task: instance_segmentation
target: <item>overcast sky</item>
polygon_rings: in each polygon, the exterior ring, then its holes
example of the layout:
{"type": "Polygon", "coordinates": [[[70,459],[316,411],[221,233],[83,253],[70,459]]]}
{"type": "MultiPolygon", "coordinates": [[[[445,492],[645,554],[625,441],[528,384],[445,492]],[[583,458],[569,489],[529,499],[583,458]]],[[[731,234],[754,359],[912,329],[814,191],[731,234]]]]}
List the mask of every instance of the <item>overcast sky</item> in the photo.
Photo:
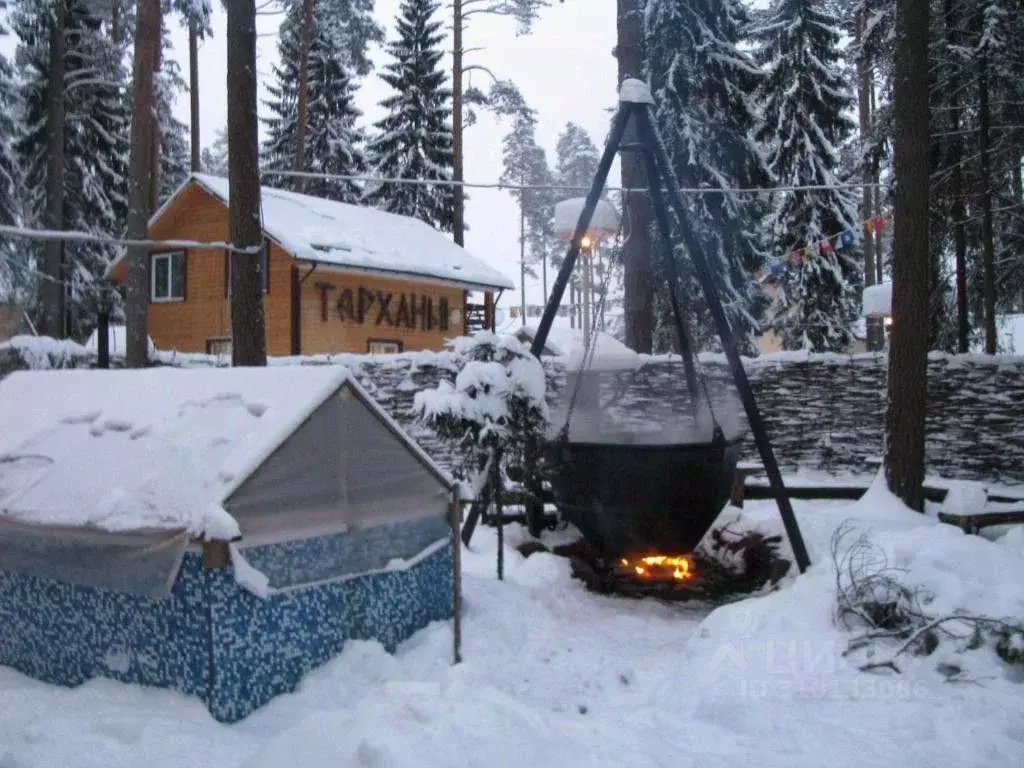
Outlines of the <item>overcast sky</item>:
{"type": "MultiPolygon", "coordinates": [[[[590,132],[596,144],[602,145],[610,118],[606,110],[616,103],[616,63],[611,54],[615,41],[615,0],[568,0],[548,8],[530,35],[517,38],[514,21],[482,17],[474,19],[465,37],[465,48],[483,48],[470,54],[466,64],[484,64],[500,78],[514,80],[539,116],[539,140],[553,162],[557,136],[568,121],[577,122],[590,132]]],[[[501,305],[519,304],[519,218],[517,206],[507,191],[469,189],[466,248],[509,276],[518,284],[514,296],[504,295],[501,305]]],[[[226,73],[225,16],[219,2],[215,2],[214,37],[200,44],[201,130],[204,146],[213,141],[216,130],[226,123],[226,73]]],[[[496,182],[501,172],[501,139],[509,126],[486,116],[466,132],[465,179],[471,182],[496,182]]],[[[262,100],[277,55],[275,35],[282,16],[259,17],[257,26],[261,34],[258,67],[262,100]]],[[[358,101],[367,125],[381,115],[377,105],[388,89],[373,72],[362,83],[358,101]]],[[[377,0],[377,15],[391,40],[400,0],[377,0]]],[[[187,35],[176,25],[171,34],[175,54],[187,77],[187,35]]],[[[539,281],[527,280],[528,303],[542,302],[539,281]]],[[[178,102],[178,118],[188,123],[188,94],[184,92],[178,102]]],[[[472,84],[487,88],[489,78],[474,71],[472,84]]],[[[377,64],[386,60],[381,49],[372,54],[377,64]]],[[[618,184],[616,170],[612,182],[618,184]]]]}

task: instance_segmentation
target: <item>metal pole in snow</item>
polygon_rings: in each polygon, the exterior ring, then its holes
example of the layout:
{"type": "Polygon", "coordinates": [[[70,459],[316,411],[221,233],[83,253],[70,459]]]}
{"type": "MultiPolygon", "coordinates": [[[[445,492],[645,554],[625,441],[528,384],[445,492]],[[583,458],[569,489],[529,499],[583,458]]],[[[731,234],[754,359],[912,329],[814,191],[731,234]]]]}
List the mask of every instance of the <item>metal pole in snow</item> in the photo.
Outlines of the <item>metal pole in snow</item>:
{"type": "Polygon", "coordinates": [[[694,232],[683,204],[678,182],[672,172],[667,154],[654,126],[647,107],[651,102],[649,90],[642,101],[639,96],[633,106],[641,141],[654,155],[662,179],[668,188],[668,201],[676,216],[679,230],[695,269],[730,366],[736,388],[746,411],[747,418],[779,508],[783,523],[801,573],[810,565],[809,557],[762,418],[740,358],[736,342],[713,281],[706,255],[694,232]]]}

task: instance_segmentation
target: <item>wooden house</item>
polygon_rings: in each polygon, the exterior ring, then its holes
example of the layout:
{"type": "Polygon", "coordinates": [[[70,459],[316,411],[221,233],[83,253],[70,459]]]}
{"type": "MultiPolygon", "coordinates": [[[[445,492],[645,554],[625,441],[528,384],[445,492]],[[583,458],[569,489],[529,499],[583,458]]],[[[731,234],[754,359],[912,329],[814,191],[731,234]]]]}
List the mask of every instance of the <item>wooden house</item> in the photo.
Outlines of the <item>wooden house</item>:
{"type": "MultiPolygon", "coordinates": [[[[483,324],[492,326],[496,292],[513,287],[513,282],[454,243],[448,236],[418,219],[263,186],[262,190],[264,303],[268,354],[278,356],[348,352],[388,353],[442,348],[445,339],[471,332],[472,297],[483,294],[483,324]]],[[[153,250],[150,255],[149,333],[158,349],[219,354],[230,352],[230,260],[227,250],[181,249],[153,250]]],[[[193,174],[149,220],[149,239],[229,243],[228,179],[204,174],[193,174]]],[[[118,284],[127,282],[127,258],[113,263],[109,273],[118,284]]]]}

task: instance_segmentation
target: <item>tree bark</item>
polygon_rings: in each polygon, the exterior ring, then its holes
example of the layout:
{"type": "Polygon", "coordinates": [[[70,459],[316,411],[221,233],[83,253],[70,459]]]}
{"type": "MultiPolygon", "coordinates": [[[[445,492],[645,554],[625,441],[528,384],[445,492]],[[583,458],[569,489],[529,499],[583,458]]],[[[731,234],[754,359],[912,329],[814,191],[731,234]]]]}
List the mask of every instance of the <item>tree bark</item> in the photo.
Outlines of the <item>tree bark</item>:
{"type": "MultiPolygon", "coordinates": [[[[862,153],[870,141],[872,132],[871,77],[871,66],[866,53],[862,50],[857,62],[858,92],[858,114],[862,153]]],[[[862,178],[863,183],[861,215],[864,221],[875,218],[875,207],[874,203],[875,191],[872,167],[872,163],[862,154],[862,178]]],[[[864,277],[865,287],[876,284],[875,245],[873,236],[870,234],[863,239],[864,277]]],[[[884,330],[881,318],[871,317],[867,319],[867,348],[871,351],[881,350],[884,346],[884,330]]],[[[866,23],[866,10],[862,8],[857,14],[855,22],[855,42],[859,45],[863,43],[866,23]]]]}
{"type": "MultiPolygon", "coordinates": [[[[227,86],[231,97],[228,102],[229,188],[229,227],[231,242],[237,248],[258,249],[263,241],[260,211],[260,195],[256,63],[256,21],[254,0],[227,0],[227,86]]],[[[266,366],[266,343],[260,253],[231,251],[231,290],[232,362],[234,366],[266,366]]]]}
{"type": "Polygon", "coordinates": [[[465,198],[462,183],[464,179],[463,106],[463,29],[464,25],[462,8],[463,0],[452,0],[453,16],[453,63],[452,78],[453,182],[453,231],[455,243],[464,247],[465,214],[464,209],[465,198]]]}
{"type": "MultiPolygon", "coordinates": [[[[651,229],[652,212],[650,198],[646,192],[629,192],[626,197],[629,237],[623,248],[624,274],[625,344],[640,353],[651,353],[653,349],[654,316],[653,311],[653,284],[651,258],[651,229]]],[[[643,38],[643,11],[639,0],[617,0],[617,42],[615,53],[617,59],[619,83],[628,78],[645,80],[643,38]]],[[[628,188],[646,188],[648,181],[641,153],[630,152],[620,155],[622,186],[628,188]]],[[[637,141],[635,126],[630,126],[624,138],[626,143],[637,141]]]]}
{"type": "MultiPolygon", "coordinates": [[[[129,194],[129,209],[127,219],[127,236],[132,239],[146,239],[151,208],[152,168],[153,143],[155,134],[154,106],[154,78],[161,41],[162,20],[161,0],[139,0],[135,28],[129,194]]],[[[147,367],[149,362],[148,337],[148,308],[150,296],[150,279],[149,250],[144,247],[128,248],[128,273],[126,315],[126,365],[131,368],[147,367]]]]}
{"type": "MultiPolygon", "coordinates": [[[[47,96],[47,148],[46,227],[51,230],[64,230],[64,188],[65,72],[65,38],[66,8],[64,0],[58,0],[54,5],[54,20],[50,31],[47,96]]],[[[64,271],[64,241],[55,240],[46,242],[44,254],[44,277],[41,287],[42,314],[38,329],[41,334],[63,339],[66,334],[66,317],[64,271]]]]}
{"type": "MultiPolygon", "coordinates": [[[[296,136],[296,149],[294,171],[299,172],[305,171],[305,143],[308,121],[309,61],[311,45],[314,5],[314,0],[303,0],[303,8],[300,33],[298,100],[297,111],[296,136]]],[[[301,192],[305,190],[305,179],[298,176],[295,180],[295,188],[301,192]]]]}
{"type": "Polygon", "coordinates": [[[189,71],[190,93],[190,119],[191,157],[190,168],[193,173],[201,171],[200,107],[199,90],[198,55],[198,34],[195,22],[190,22],[189,29],[189,71]]]}
{"type": "Polygon", "coordinates": [[[995,313],[996,303],[994,234],[993,222],[990,144],[991,113],[990,108],[987,56],[983,54],[978,59],[978,71],[979,123],[978,140],[981,195],[983,267],[983,295],[985,342],[985,350],[987,354],[995,354],[997,350],[997,338],[995,313]]]}
{"type": "Polygon", "coordinates": [[[929,0],[898,0],[894,98],[895,129],[894,144],[894,171],[896,176],[893,275],[893,327],[888,370],[888,394],[885,469],[889,489],[913,510],[924,511],[923,485],[925,466],[925,406],[926,402],[929,304],[929,0]]]}

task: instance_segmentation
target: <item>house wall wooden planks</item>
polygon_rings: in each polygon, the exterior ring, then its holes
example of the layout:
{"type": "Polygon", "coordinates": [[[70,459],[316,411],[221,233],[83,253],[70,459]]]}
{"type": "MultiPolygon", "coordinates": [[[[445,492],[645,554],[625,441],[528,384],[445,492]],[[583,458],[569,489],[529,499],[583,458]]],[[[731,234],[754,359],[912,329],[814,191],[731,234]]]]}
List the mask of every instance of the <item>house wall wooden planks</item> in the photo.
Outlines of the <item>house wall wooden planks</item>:
{"type": "MultiPolygon", "coordinates": [[[[463,288],[428,279],[403,279],[294,260],[285,250],[271,241],[268,261],[269,283],[264,302],[268,355],[278,356],[370,351],[371,342],[396,342],[400,351],[441,350],[447,338],[464,334],[465,301],[463,288]]],[[[207,353],[230,336],[227,254],[223,251],[189,250],[185,257],[185,291],[182,299],[149,303],[149,334],[158,349],[192,353],[207,353]]],[[[229,242],[228,207],[197,184],[190,185],[149,228],[149,239],[229,242]]],[[[114,269],[113,280],[123,284],[127,275],[127,262],[114,269]]]]}

